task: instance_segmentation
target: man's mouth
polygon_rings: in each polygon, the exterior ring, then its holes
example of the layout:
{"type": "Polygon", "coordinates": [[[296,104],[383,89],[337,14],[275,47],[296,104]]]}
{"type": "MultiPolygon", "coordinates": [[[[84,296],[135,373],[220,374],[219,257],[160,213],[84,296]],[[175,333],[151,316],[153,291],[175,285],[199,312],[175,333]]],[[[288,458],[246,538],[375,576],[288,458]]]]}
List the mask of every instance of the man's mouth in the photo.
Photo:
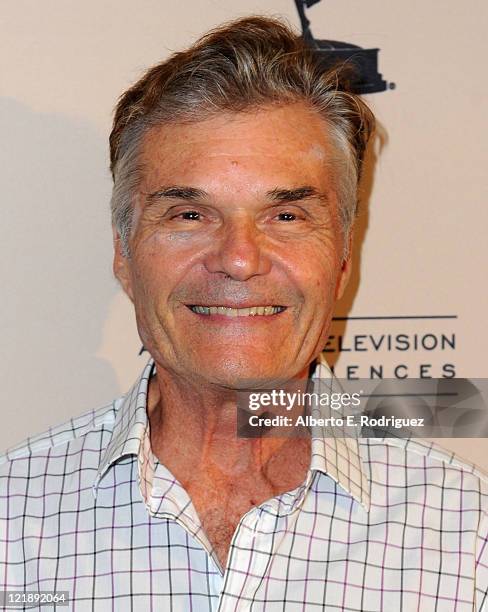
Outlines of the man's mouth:
{"type": "Polygon", "coordinates": [[[194,312],[201,315],[219,315],[231,317],[265,316],[269,316],[277,314],[284,311],[287,307],[279,305],[254,306],[242,308],[238,308],[216,305],[209,306],[199,305],[188,305],[188,308],[194,312]]]}

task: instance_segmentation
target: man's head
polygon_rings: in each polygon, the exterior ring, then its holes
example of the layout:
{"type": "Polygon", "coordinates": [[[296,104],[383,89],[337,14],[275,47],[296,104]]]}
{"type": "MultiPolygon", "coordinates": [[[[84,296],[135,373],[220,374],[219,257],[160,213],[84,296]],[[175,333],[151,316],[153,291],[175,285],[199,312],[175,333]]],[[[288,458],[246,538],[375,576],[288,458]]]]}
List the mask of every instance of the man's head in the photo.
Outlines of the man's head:
{"type": "Polygon", "coordinates": [[[301,375],[323,347],[335,300],[341,295],[349,276],[351,229],[356,210],[358,183],[365,146],[373,127],[373,117],[361,99],[338,89],[336,75],[324,75],[315,57],[290,30],[278,21],[258,17],[240,20],[213,31],[191,47],[148,71],[118,102],[110,144],[114,184],[112,208],[116,246],[115,273],[135,305],[139,331],[144,344],[162,368],[225,386],[238,385],[240,379],[261,378],[266,380],[301,375]]]}

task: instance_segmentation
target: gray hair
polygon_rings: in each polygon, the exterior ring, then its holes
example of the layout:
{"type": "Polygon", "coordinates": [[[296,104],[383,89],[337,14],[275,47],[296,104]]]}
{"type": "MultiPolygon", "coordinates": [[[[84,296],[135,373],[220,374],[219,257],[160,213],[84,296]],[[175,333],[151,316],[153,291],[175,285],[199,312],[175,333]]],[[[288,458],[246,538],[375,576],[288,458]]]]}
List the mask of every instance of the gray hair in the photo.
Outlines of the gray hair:
{"type": "Polygon", "coordinates": [[[343,255],[347,256],[348,237],[357,212],[357,189],[367,142],[374,129],[374,116],[362,99],[341,87],[338,71],[324,72],[317,57],[291,29],[279,20],[265,17],[248,17],[231,22],[209,32],[187,50],[173,54],[170,58],[148,70],[139,81],[123,94],[117,105],[110,140],[111,171],[114,183],[111,201],[112,221],[119,235],[124,255],[128,257],[134,197],[143,171],[139,158],[143,137],[151,127],[171,123],[198,122],[222,112],[245,112],[268,106],[305,102],[321,116],[328,128],[333,147],[332,159],[334,188],[339,202],[339,212],[345,247],[343,255]]]}

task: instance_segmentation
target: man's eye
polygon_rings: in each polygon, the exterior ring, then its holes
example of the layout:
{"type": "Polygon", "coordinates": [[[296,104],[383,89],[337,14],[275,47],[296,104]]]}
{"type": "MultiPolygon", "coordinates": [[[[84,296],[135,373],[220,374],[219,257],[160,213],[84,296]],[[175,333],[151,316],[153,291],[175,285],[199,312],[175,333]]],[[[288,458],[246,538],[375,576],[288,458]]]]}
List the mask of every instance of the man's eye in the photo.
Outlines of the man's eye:
{"type": "Polygon", "coordinates": [[[200,218],[200,213],[196,211],[185,211],[180,213],[175,217],[180,218],[186,220],[199,220],[200,218]]]}
{"type": "Polygon", "coordinates": [[[278,219],[281,221],[293,221],[297,219],[297,217],[294,213],[288,212],[282,212],[277,215],[278,219]]]}

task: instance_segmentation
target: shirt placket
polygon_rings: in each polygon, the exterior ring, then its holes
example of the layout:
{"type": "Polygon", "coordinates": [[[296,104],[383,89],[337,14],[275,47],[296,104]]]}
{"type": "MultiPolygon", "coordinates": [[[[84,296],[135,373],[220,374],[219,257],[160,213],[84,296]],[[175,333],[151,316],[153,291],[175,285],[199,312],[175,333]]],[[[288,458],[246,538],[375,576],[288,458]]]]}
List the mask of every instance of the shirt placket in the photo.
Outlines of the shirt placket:
{"type": "Polygon", "coordinates": [[[242,517],[232,539],[219,605],[217,612],[234,612],[248,610],[263,582],[266,578],[273,555],[278,549],[281,541],[291,529],[291,523],[296,520],[300,507],[308,492],[314,477],[314,472],[310,471],[304,484],[294,490],[269,500],[263,504],[251,510],[242,517]]]}

